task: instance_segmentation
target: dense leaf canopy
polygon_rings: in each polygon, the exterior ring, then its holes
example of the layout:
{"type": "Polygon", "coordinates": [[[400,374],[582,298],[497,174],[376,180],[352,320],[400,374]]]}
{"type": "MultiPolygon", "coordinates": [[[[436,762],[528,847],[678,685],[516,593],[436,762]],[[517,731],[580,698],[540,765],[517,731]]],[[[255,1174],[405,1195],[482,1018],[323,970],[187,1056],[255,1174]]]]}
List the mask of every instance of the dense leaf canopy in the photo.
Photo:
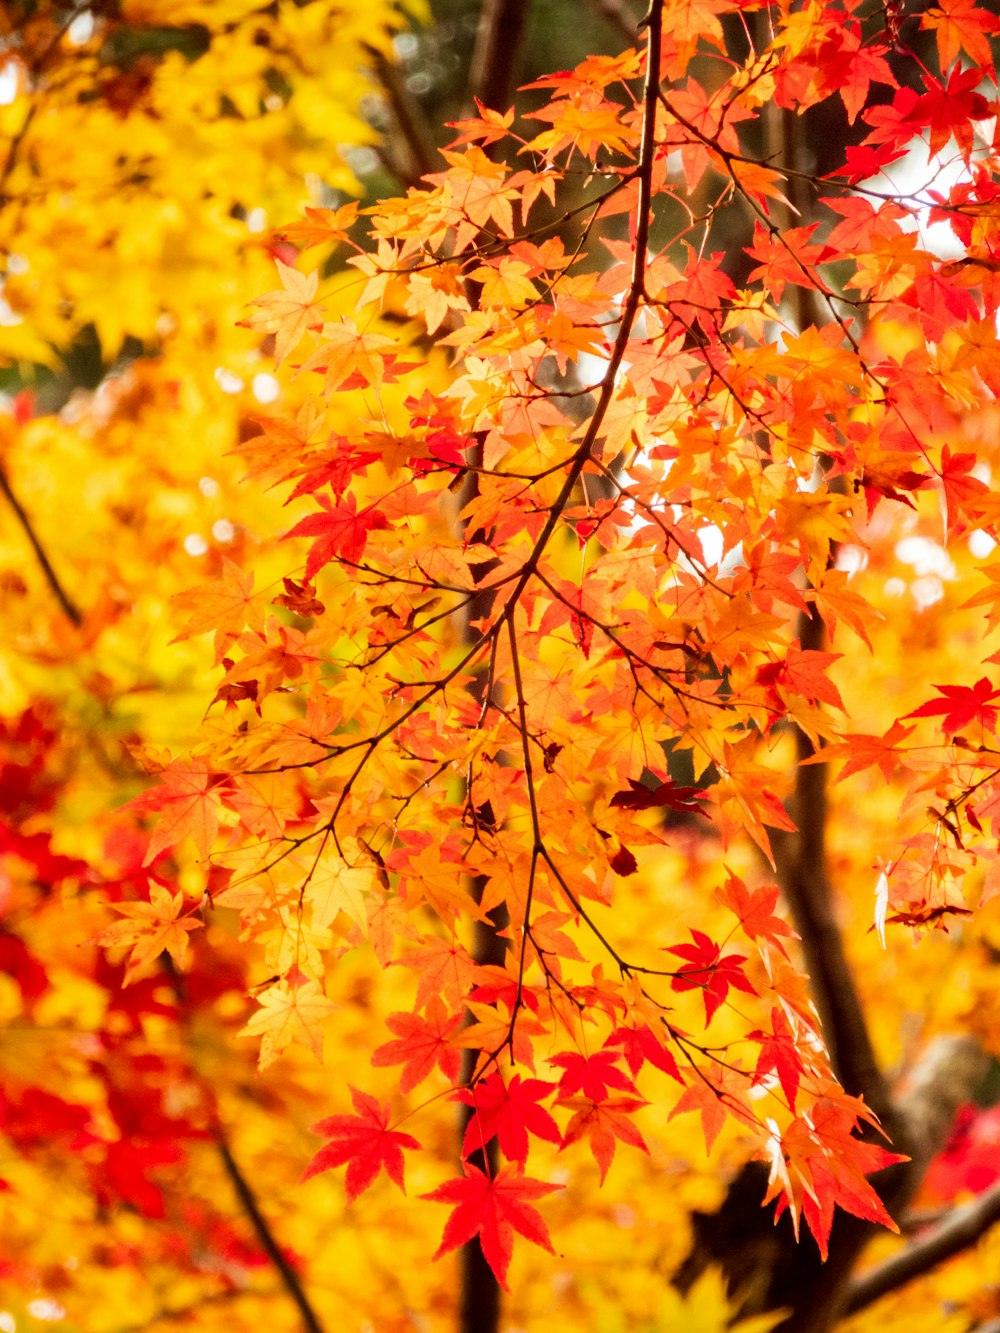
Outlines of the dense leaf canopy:
{"type": "Polygon", "coordinates": [[[938,1328],[984,1326],[1000,1305],[970,1263],[938,1271],[938,1261],[992,1235],[995,1178],[977,1155],[1000,1037],[995,978],[1000,746],[997,538],[998,241],[996,15],[971,0],[919,7],[652,0],[646,19],[598,5],[619,41],[531,81],[508,110],[518,4],[485,7],[472,66],[490,70],[438,156],[416,92],[431,29],[391,40],[414,17],[387,3],[14,5],[4,14],[1,346],[12,396],[0,426],[5,644],[0,662],[0,1106],[7,1318],[110,1331],[174,1318],[214,1326],[448,1328],[486,1282],[504,1287],[510,1322],[596,1327],[742,1324],[822,1330],[840,1319],[938,1328]],[[376,136],[357,111],[365,96],[391,135],[382,160],[399,191],[367,204],[354,176],[376,136]],[[854,1273],[877,1226],[873,1276],[854,1273]],[[731,1224],[746,1186],[754,1211],[731,1224]],[[443,1256],[465,1252],[462,1283],[443,1256]]]}

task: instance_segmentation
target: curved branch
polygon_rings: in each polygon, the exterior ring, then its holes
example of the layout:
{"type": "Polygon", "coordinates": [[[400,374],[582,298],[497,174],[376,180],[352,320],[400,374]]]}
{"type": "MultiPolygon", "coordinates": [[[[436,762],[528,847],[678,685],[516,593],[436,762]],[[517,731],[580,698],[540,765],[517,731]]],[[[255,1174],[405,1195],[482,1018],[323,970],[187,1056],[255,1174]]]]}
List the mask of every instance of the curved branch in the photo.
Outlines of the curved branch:
{"type": "Polygon", "coordinates": [[[996,1184],[972,1202],[958,1209],[943,1223],[867,1273],[863,1274],[850,1285],[845,1308],[845,1313],[852,1314],[869,1306],[882,1297],[927,1272],[934,1267],[975,1245],[986,1232],[1000,1221],[1000,1184],[996,1184]]]}
{"type": "Polygon", "coordinates": [[[162,1308],[141,1322],[118,1327],[113,1333],[144,1333],[158,1324],[163,1323],[188,1321],[205,1307],[218,1305],[241,1299],[254,1298],[272,1294],[252,1288],[241,1289],[227,1288],[220,1291],[209,1293],[183,1305],[162,1308]]]}

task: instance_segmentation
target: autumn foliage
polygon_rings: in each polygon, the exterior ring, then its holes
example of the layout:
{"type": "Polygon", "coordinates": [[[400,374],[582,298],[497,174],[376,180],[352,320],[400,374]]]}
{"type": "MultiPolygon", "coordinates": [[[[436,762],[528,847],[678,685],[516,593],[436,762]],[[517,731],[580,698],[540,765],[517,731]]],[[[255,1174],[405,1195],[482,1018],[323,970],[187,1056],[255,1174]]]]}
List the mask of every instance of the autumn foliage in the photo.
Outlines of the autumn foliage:
{"type": "MultiPolygon", "coordinates": [[[[0,938],[22,1018],[30,1024],[51,983],[34,941],[51,928],[56,893],[88,921],[88,965],[61,964],[100,996],[90,1079],[106,1083],[67,1099],[19,1073],[4,1131],[28,1162],[43,1136],[87,1162],[101,1207],[165,1213],[157,1172],[212,1144],[260,1244],[310,1328],[320,1327],[291,1260],[275,1243],[228,1141],[243,1098],[313,1127],[291,1153],[303,1199],[343,1172],[343,1202],[442,1227],[408,1254],[436,1258],[477,1245],[497,1282],[518,1298],[511,1267],[523,1240],[563,1262],[559,1220],[569,1228],[622,1157],[647,1185],[697,1136],[731,1175],[748,1158],[765,1163],[764,1200],[844,1283],[811,1315],[793,1290],[718,1294],[716,1317],[788,1303],[800,1327],[822,1327],[868,1300],[845,1283],[869,1232],[840,1215],[896,1231],[950,1120],[1000,1050],[994,963],[1000,828],[998,17],[974,0],[905,7],[652,0],[635,45],[532,80],[511,110],[479,104],[454,125],[442,156],[398,197],[310,207],[267,235],[274,288],[253,296],[240,321],[243,356],[267,359],[274,411],[247,405],[229,443],[261,521],[174,600],[157,651],[199,654],[214,673],[199,735],[173,737],[161,723],[120,738],[119,801],[100,839],[62,838],[60,804],[73,793],[53,689],[26,696],[5,722],[0,854],[14,867],[20,916],[0,938]],[[962,1077],[919,1061],[932,1038],[960,1033],[977,1051],[962,1077]],[[233,1050],[257,1055],[259,1094],[214,1085],[233,1050]],[[836,126],[836,160],[818,166],[801,127],[836,126]]],[[[124,615],[105,606],[74,618],[63,664],[124,615]]],[[[930,1174],[927,1198],[951,1201],[977,1184],[945,1156],[930,1174]]],[[[89,675],[88,701],[120,696],[89,675]]]]}

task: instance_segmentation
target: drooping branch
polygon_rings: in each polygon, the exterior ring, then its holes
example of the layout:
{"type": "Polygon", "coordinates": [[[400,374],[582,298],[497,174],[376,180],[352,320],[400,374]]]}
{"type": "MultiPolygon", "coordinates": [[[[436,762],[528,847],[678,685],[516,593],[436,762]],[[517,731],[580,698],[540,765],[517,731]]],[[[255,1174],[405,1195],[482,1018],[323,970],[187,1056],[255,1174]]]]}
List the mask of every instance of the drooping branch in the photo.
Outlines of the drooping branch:
{"type": "Polygon", "coordinates": [[[197,1299],[175,1307],[167,1307],[156,1311],[147,1319],[118,1327],[112,1333],[145,1333],[159,1324],[189,1321],[203,1309],[229,1303],[248,1298],[260,1299],[262,1295],[273,1294],[254,1288],[227,1288],[220,1291],[209,1293],[197,1299]]]}
{"type": "Polygon", "coordinates": [[[867,1307],[885,1295],[922,1276],[933,1268],[975,1245],[1000,1219],[1000,1183],[988,1190],[972,1202],[952,1212],[944,1222],[884,1262],[863,1274],[850,1285],[846,1302],[846,1313],[852,1314],[867,1307]]]}

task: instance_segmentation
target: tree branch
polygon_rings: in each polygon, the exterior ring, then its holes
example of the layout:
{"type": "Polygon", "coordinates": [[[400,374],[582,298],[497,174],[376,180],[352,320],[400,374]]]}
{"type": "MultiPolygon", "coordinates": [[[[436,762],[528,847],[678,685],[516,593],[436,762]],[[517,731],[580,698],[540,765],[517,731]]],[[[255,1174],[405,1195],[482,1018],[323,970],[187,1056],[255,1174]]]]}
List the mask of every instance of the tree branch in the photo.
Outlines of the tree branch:
{"type": "Polygon", "coordinates": [[[157,1324],[176,1321],[187,1321],[205,1307],[222,1304],[241,1299],[262,1297],[276,1294],[272,1292],[266,1292],[253,1288],[238,1289],[234,1288],[209,1293],[183,1305],[163,1308],[155,1312],[148,1318],[139,1323],[134,1323],[118,1327],[113,1333],[143,1333],[157,1324]]]}
{"type": "MultiPolygon", "coordinates": [[[[833,907],[835,895],[827,873],[825,844],[827,820],[826,765],[804,764],[817,750],[801,728],[796,728],[797,765],[792,813],[798,832],[772,837],[779,883],[801,939],[812,990],[834,1072],[847,1092],[863,1097],[887,1127],[892,1117],[892,1099],[877,1063],[862,1004],[851,975],[833,907]]],[[[763,125],[767,158],[790,171],[785,187],[789,202],[776,205],[775,221],[784,228],[797,226],[809,202],[799,173],[803,152],[799,117],[772,103],[764,110],[763,125]]],[[[825,625],[816,610],[800,612],[796,631],[802,650],[823,650],[825,642],[825,625]]],[[[819,322],[814,289],[797,285],[791,298],[798,332],[819,322]]],[[[762,29],[767,23],[766,16],[756,16],[762,29]]]]}
{"type": "MultiPolygon", "coordinates": [[[[811,988],[836,1077],[851,1095],[861,1095],[886,1125],[893,1119],[892,1099],[876,1058],[862,1004],[850,972],[833,908],[834,892],[827,874],[825,844],[827,816],[825,765],[802,764],[816,753],[813,743],[800,729],[795,732],[798,758],[792,813],[798,832],[772,835],[778,880],[801,941],[811,988]]],[[[803,612],[798,619],[798,637],[803,650],[821,650],[824,639],[823,622],[817,613],[803,612]]]]}
{"type": "Polygon", "coordinates": [[[433,171],[436,161],[436,149],[433,136],[419,104],[409,91],[401,77],[399,68],[390,61],[380,49],[366,44],[364,49],[370,58],[409,156],[408,170],[395,172],[406,185],[416,185],[423,176],[433,171]]]}
{"type": "Polygon", "coordinates": [[[13,511],[30,543],[47,582],[67,618],[77,627],[81,626],[83,615],[63,586],[37,534],[27,513],[14,493],[4,469],[0,468],[0,491],[13,511]]]}
{"type": "MultiPolygon", "coordinates": [[[[229,1180],[261,1247],[267,1255],[288,1295],[299,1310],[306,1333],[325,1333],[325,1329],[309,1301],[298,1274],[287,1259],[259,1205],[255,1192],[233,1154],[226,1132],[214,1107],[214,1098],[209,1082],[195,1069],[195,1074],[202,1086],[209,1108],[209,1131],[229,1180]]],[[[160,965],[171,986],[177,1002],[182,1033],[187,1031],[187,996],[184,978],[167,952],[160,955],[160,965]]]]}
{"type": "Polygon", "coordinates": [[[1000,1184],[996,1184],[969,1204],[956,1210],[939,1226],[851,1283],[846,1300],[845,1313],[852,1314],[869,1306],[886,1294],[897,1289],[950,1258],[973,1246],[984,1234],[1000,1220],[1000,1184]]]}
{"type": "Polygon", "coordinates": [[[282,1251],[266,1219],[260,1209],[255,1193],[234,1157],[222,1126],[217,1121],[211,1131],[224,1167],[242,1207],[253,1228],[258,1240],[277,1272],[289,1295],[301,1314],[304,1328],[310,1333],[325,1333],[324,1328],[307,1297],[298,1275],[282,1251]]]}
{"type": "Polygon", "coordinates": [[[485,0],[479,22],[470,70],[469,89],[471,95],[488,108],[499,111],[505,111],[514,91],[516,63],[528,11],[528,0],[485,0]]]}
{"type": "Polygon", "coordinates": [[[603,19],[619,33],[629,45],[634,45],[636,41],[639,18],[629,7],[625,0],[593,0],[594,6],[603,19]]]}

